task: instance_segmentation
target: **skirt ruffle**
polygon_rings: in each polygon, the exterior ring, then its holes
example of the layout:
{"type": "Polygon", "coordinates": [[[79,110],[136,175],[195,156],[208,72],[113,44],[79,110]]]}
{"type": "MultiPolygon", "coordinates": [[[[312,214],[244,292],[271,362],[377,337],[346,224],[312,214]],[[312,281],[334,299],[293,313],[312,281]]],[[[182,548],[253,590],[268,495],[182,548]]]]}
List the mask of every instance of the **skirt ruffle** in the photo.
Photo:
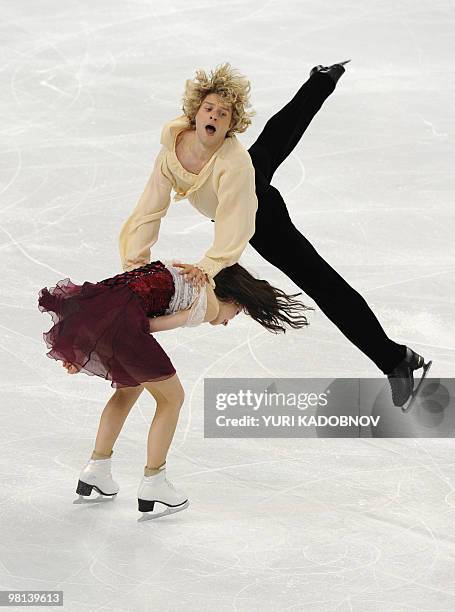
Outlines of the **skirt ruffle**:
{"type": "Polygon", "coordinates": [[[39,291],[38,307],[41,312],[49,312],[54,324],[50,330],[42,334],[49,351],[47,355],[50,359],[73,363],[80,371],[91,376],[95,375],[111,381],[111,387],[116,388],[137,386],[142,383],[163,380],[177,373],[168,356],[149,330],[149,320],[139,297],[126,285],[108,286],[97,283],[84,282],[81,286],[75,284],[67,278],[57,282],[56,287],[44,288],[39,291]]]}

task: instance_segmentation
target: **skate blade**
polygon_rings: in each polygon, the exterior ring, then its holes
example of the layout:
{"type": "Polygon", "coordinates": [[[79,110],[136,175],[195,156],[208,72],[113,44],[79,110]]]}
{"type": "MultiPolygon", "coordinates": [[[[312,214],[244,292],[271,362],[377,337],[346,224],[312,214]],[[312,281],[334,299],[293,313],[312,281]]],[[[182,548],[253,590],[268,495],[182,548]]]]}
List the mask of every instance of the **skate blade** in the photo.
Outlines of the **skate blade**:
{"type": "Polygon", "coordinates": [[[116,498],[117,494],[110,495],[106,495],[98,493],[98,495],[85,496],[79,495],[77,499],[73,500],[73,504],[77,505],[80,504],[84,504],[86,505],[100,503],[109,503],[113,502],[116,498]]]}
{"type": "Polygon", "coordinates": [[[167,507],[164,511],[159,513],[149,512],[142,512],[142,516],[136,522],[143,522],[171,514],[176,513],[185,509],[189,507],[189,499],[185,503],[178,507],[167,507]]]}
{"type": "Polygon", "coordinates": [[[104,498],[111,499],[115,499],[118,492],[110,494],[104,492],[96,485],[92,485],[79,480],[76,491],[78,495],[78,499],[72,503],[80,503],[97,501],[104,498]],[[92,494],[94,491],[98,493],[98,496],[92,494]]]}
{"type": "Polygon", "coordinates": [[[402,412],[405,413],[409,412],[412,408],[421,387],[432,364],[431,359],[428,363],[423,365],[423,372],[417,386],[411,395],[410,399],[408,401],[405,405],[401,407],[402,412]]]}
{"type": "Polygon", "coordinates": [[[347,64],[348,63],[352,60],[350,59],[340,62],[338,62],[338,64],[343,65],[347,64]]]}

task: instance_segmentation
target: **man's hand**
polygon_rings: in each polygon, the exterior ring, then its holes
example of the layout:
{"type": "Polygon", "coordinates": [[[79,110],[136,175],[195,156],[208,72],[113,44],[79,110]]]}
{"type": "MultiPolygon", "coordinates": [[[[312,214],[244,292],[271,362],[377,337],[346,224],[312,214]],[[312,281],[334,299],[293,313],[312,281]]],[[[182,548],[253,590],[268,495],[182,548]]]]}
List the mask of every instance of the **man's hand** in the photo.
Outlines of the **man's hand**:
{"type": "Polygon", "coordinates": [[[207,274],[197,267],[191,264],[179,263],[173,263],[173,266],[183,268],[178,272],[184,275],[186,280],[192,282],[194,286],[200,287],[204,285],[208,280],[207,274]]]}

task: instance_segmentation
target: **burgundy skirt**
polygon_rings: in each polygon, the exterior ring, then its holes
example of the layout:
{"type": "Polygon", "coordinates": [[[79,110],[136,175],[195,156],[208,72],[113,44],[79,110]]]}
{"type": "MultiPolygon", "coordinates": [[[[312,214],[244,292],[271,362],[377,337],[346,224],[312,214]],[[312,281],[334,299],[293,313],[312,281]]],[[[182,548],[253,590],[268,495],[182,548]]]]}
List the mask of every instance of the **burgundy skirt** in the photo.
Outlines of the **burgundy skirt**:
{"type": "Polygon", "coordinates": [[[41,312],[49,312],[54,324],[48,332],[43,333],[43,337],[50,351],[46,354],[49,358],[73,363],[80,371],[91,376],[95,375],[111,381],[111,387],[116,388],[137,386],[144,382],[161,381],[177,373],[168,356],[150,332],[148,317],[163,315],[168,307],[175,289],[172,276],[161,261],[156,261],[142,267],[93,283],[87,281],[80,285],[73,284],[69,278],[58,281],[55,287],[40,289],[38,307],[41,312]]]}

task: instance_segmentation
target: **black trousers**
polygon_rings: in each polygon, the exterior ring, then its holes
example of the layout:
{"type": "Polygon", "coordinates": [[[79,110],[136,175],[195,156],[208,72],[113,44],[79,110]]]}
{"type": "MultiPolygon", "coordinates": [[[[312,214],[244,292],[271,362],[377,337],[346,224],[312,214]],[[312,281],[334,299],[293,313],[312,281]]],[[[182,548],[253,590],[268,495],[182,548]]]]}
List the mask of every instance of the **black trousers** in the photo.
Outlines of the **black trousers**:
{"type": "Polygon", "coordinates": [[[332,268],[293,224],[284,201],[279,191],[270,184],[275,171],[293,150],[324,101],[335,90],[335,83],[328,74],[314,73],[301,87],[294,97],[278,112],[268,120],[262,132],[249,150],[256,174],[256,192],[259,204],[256,219],[255,233],[250,241],[253,248],[266,260],[286,274],[291,280],[316,302],[318,306],[349,340],[374,362],[384,374],[388,373],[405,357],[405,346],[396,343],[389,339],[376,317],[363,297],[332,268]]]}

